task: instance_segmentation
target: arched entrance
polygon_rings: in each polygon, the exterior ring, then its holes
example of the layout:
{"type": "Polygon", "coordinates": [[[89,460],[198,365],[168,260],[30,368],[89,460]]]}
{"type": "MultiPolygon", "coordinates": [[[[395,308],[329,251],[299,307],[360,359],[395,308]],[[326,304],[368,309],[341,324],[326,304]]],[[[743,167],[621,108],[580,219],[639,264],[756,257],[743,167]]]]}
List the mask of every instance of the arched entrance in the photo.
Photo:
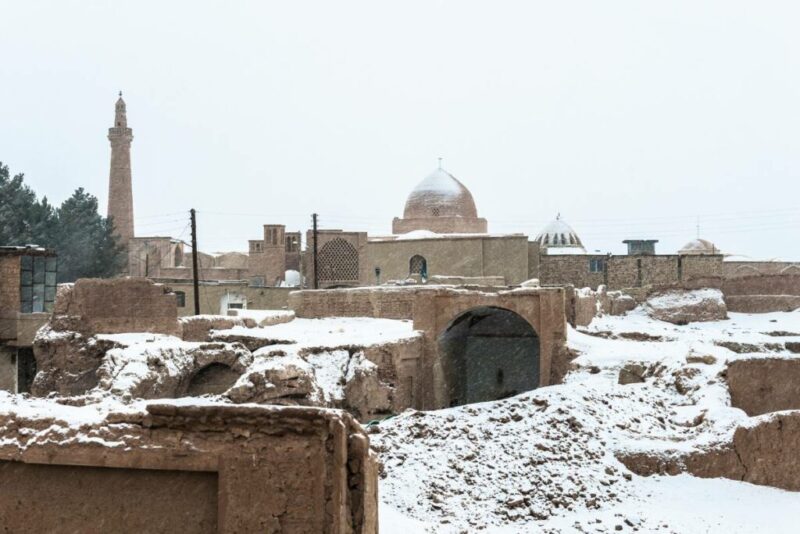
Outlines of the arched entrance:
{"type": "Polygon", "coordinates": [[[222,363],[212,363],[197,371],[191,378],[187,387],[186,396],[198,396],[206,394],[218,395],[223,393],[233,386],[238,379],[241,373],[235,371],[229,366],[222,363]]]}
{"type": "Polygon", "coordinates": [[[518,314],[503,308],[484,306],[466,311],[455,318],[438,338],[439,350],[449,406],[496,400],[512,396],[538,387],[540,380],[540,348],[539,337],[531,325],[518,314]]]}

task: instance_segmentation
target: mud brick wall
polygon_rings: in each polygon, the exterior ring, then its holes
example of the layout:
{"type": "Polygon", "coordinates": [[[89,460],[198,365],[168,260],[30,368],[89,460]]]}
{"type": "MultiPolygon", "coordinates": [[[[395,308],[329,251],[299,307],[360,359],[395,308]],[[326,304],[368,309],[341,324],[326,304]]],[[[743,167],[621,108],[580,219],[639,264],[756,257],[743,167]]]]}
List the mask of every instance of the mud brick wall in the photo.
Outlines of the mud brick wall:
{"type": "Polygon", "coordinates": [[[783,274],[755,274],[725,279],[722,285],[722,289],[729,310],[734,312],[751,313],[761,313],[777,311],[791,311],[800,307],[800,273],[788,272],[783,274]]]}
{"type": "Polygon", "coordinates": [[[147,332],[180,335],[180,329],[177,319],[177,305],[175,295],[166,287],[155,283],[148,279],[136,278],[125,278],[121,279],[80,279],[71,286],[59,286],[53,314],[76,317],[81,331],[91,333],[114,333],[147,332]]]}
{"type": "Polygon", "coordinates": [[[182,406],[165,403],[147,405],[145,413],[110,414],[103,422],[78,427],[65,421],[17,415],[11,408],[0,411],[0,435],[5,442],[0,452],[0,484],[15,491],[0,492],[0,523],[11,532],[194,532],[377,533],[377,460],[369,450],[369,439],[353,418],[343,412],[313,408],[214,405],[182,406]],[[85,437],[93,435],[95,443],[88,444],[85,437]]]}
{"type": "Polygon", "coordinates": [[[723,291],[726,296],[733,295],[789,295],[800,296],[800,273],[796,274],[756,275],[738,277],[725,280],[722,287],[723,291]]]}
{"type": "Polygon", "coordinates": [[[415,291],[410,289],[359,288],[355,289],[325,290],[311,290],[295,291],[289,294],[289,307],[295,311],[297,317],[308,318],[316,318],[340,316],[345,317],[369,317],[395,319],[411,319],[413,315],[413,308],[415,300],[415,291]]]}
{"type": "Polygon", "coordinates": [[[17,336],[17,320],[20,310],[20,256],[0,256],[0,343],[4,340],[14,340],[17,336]]]}
{"type": "MultiPolygon", "coordinates": [[[[259,309],[278,310],[287,308],[289,293],[296,290],[292,288],[264,287],[252,287],[244,283],[240,283],[200,284],[200,313],[210,315],[223,314],[222,304],[224,300],[233,295],[246,298],[248,309],[259,309]]],[[[160,282],[175,292],[184,292],[184,306],[178,307],[178,315],[183,316],[194,315],[194,290],[191,282],[161,280],[160,282]]]]}
{"type": "Polygon", "coordinates": [[[20,256],[0,256],[0,317],[10,313],[15,314],[20,311],[20,256]]]}
{"type": "Polygon", "coordinates": [[[778,411],[800,409],[800,360],[784,358],[752,358],[735,360],[727,365],[726,376],[731,397],[731,405],[744,410],[749,416],[753,416],[778,411]]]}
{"type": "Polygon", "coordinates": [[[800,262],[756,261],[744,261],[740,262],[732,261],[726,261],[723,265],[724,275],[726,279],[744,277],[748,277],[756,275],[770,275],[789,274],[800,275],[800,262]]]}

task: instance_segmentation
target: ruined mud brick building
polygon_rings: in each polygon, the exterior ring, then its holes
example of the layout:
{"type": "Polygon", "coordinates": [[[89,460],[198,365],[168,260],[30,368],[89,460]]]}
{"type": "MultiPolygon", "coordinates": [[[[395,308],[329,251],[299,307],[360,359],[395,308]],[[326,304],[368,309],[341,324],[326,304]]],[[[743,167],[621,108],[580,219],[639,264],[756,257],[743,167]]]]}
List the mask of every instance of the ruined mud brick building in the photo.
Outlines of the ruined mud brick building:
{"type": "Polygon", "coordinates": [[[54,251],[36,247],[0,247],[0,389],[15,392],[28,392],[36,371],[32,347],[35,335],[39,328],[47,322],[55,300],[57,267],[57,257],[54,251]]]}
{"type": "Polygon", "coordinates": [[[377,532],[377,463],[362,429],[348,414],[321,409],[268,406],[236,406],[208,403],[196,406],[171,404],[163,401],[108,415],[92,424],[70,424],[70,420],[32,413],[18,414],[12,410],[0,416],[0,431],[5,441],[0,453],[0,484],[15,491],[0,491],[0,524],[10,532],[134,532],[231,533],[238,532],[368,534],[377,532]]]}
{"type": "Polygon", "coordinates": [[[434,409],[474,402],[499,399],[521,392],[560,382],[566,372],[570,357],[566,350],[566,331],[564,290],[560,288],[523,288],[507,291],[488,288],[472,290],[437,287],[411,286],[400,288],[365,288],[318,291],[298,291],[290,294],[290,305],[298,317],[315,318],[335,316],[370,317],[411,320],[415,330],[423,332],[423,342],[418,353],[407,353],[401,362],[388,362],[387,374],[393,375],[404,396],[406,406],[421,409],[434,409]]]}

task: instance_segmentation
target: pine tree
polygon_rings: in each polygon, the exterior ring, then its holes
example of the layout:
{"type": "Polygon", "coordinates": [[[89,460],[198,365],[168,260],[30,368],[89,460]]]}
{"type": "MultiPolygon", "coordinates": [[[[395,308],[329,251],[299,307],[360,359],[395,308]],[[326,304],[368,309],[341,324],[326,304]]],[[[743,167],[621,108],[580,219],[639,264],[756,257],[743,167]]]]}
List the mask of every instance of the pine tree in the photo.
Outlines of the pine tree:
{"type": "Polygon", "coordinates": [[[16,245],[35,244],[55,249],[59,256],[58,282],[70,282],[82,277],[111,277],[122,271],[126,257],[124,247],[115,236],[111,221],[99,215],[97,199],[80,188],[56,210],[45,197],[38,201],[34,191],[24,184],[24,178],[21,173],[11,177],[8,167],[0,163],[0,245],[16,245]]]}

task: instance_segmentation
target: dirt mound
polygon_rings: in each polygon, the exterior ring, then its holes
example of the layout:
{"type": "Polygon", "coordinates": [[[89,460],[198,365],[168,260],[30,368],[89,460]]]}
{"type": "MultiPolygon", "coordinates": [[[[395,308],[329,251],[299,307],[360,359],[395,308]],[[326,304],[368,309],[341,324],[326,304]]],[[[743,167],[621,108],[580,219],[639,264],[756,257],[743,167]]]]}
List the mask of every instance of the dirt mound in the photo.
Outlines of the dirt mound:
{"type": "Polygon", "coordinates": [[[671,291],[649,298],[644,307],[649,317],[679,325],[683,325],[693,322],[701,322],[722,320],[727,318],[727,309],[723,297],[722,292],[716,289],[702,289],[689,291],[679,290],[671,291]]]}

